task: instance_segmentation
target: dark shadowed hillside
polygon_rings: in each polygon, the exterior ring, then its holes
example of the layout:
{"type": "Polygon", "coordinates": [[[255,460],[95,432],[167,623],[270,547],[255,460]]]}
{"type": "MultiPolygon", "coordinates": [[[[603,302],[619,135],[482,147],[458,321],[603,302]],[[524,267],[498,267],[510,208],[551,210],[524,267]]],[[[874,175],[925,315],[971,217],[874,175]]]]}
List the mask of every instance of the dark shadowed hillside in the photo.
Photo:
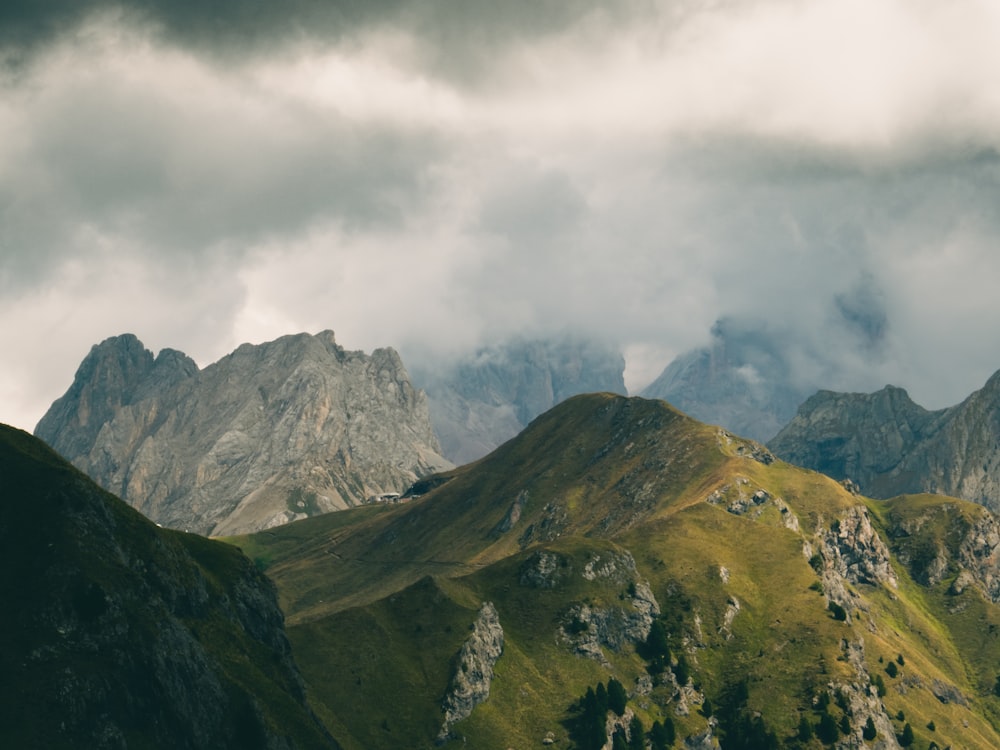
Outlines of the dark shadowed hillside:
{"type": "Polygon", "coordinates": [[[0,625],[0,745],[11,748],[254,748],[275,749],[338,747],[310,709],[285,631],[272,584],[232,547],[188,534],[160,529],[77,471],[40,441],[17,430],[0,425],[0,595],[5,613],[0,625]]]}

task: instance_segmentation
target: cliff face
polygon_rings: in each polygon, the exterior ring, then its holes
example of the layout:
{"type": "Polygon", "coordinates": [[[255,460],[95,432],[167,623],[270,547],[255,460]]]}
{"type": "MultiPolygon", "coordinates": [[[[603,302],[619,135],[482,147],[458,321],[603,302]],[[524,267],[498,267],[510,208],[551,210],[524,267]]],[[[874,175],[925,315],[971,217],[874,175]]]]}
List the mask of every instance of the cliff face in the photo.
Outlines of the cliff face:
{"type": "Polygon", "coordinates": [[[0,628],[5,646],[0,655],[0,681],[4,718],[0,732],[0,744],[12,747],[97,747],[256,748],[337,747],[308,707],[272,585],[235,547],[159,528],[89,481],[37,440],[19,431],[0,426],[0,473],[5,481],[0,513],[0,556],[5,572],[0,585],[0,596],[10,609],[0,628]]]}
{"type": "Polygon", "coordinates": [[[163,525],[219,535],[258,530],[319,513],[360,504],[370,495],[402,490],[419,477],[450,465],[439,454],[423,394],[414,389],[396,352],[381,348],[370,355],[343,350],[329,332],[288,336],[259,346],[245,345],[201,371],[184,355],[167,349],[154,359],[132,335],[112,338],[95,347],[82,364],[68,393],[52,405],[35,432],[103,486],[163,525]]]}
{"type": "Polygon", "coordinates": [[[914,403],[902,389],[889,386],[874,394],[841,394],[822,391],[803,403],[794,419],[768,444],[784,460],[823,472],[837,479],[849,478],[859,483],[864,494],[884,498],[906,493],[929,492],[951,495],[1000,510],[1000,427],[1000,372],[958,406],[930,413],[914,403]]]}
{"type": "Polygon", "coordinates": [[[566,337],[550,340],[512,340],[500,346],[482,349],[474,354],[444,367],[415,370],[414,381],[428,393],[431,418],[445,457],[457,464],[464,464],[480,458],[517,434],[534,418],[571,396],[591,392],[625,393],[624,360],[620,352],[590,340],[566,337]]]}

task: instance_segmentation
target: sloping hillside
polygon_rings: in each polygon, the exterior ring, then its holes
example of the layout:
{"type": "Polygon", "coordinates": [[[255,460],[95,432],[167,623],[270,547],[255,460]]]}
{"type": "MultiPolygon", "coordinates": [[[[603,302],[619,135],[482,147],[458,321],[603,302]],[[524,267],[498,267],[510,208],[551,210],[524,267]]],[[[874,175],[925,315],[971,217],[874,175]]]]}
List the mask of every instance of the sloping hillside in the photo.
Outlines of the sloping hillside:
{"type": "Polygon", "coordinates": [[[1000,668],[996,582],[999,537],[991,514],[957,500],[923,497],[880,503],[856,496],[826,477],[776,461],[764,447],[686,418],[662,402],[600,394],[573,398],[534,421],[522,434],[479,462],[430,479],[410,504],[341,513],[234,540],[274,579],[289,617],[289,634],[318,711],[346,747],[426,747],[463,738],[469,747],[598,747],[593,712],[609,708],[600,698],[623,687],[628,701],[600,718],[608,744],[616,732],[661,743],[668,728],[690,747],[922,747],[1000,747],[1000,700],[992,693],[1000,668]]]}
{"type": "Polygon", "coordinates": [[[309,708],[286,634],[272,584],[232,547],[191,535],[160,529],[78,472],[40,441],[23,432],[0,425],[0,561],[0,595],[5,611],[0,627],[0,745],[11,748],[336,748],[336,744],[309,708]]]}

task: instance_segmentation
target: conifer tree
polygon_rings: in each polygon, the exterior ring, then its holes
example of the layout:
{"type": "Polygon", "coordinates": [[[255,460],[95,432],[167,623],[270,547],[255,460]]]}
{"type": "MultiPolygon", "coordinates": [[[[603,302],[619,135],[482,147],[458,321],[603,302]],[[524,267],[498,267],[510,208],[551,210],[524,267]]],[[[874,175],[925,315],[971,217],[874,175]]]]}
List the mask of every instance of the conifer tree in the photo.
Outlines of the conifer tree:
{"type": "Polygon", "coordinates": [[[607,689],[603,683],[599,682],[596,687],[595,694],[599,711],[604,714],[609,710],[609,703],[607,689]]]}
{"type": "Polygon", "coordinates": [[[862,731],[863,738],[869,741],[875,739],[877,735],[877,730],[871,716],[869,716],[865,726],[862,731]]]}
{"type": "Polygon", "coordinates": [[[608,681],[607,690],[608,706],[616,715],[621,716],[624,714],[627,701],[627,694],[622,683],[613,677],[608,681]]]}
{"type": "Polygon", "coordinates": [[[834,742],[839,738],[840,733],[835,719],[828,713],[824,711],[821,716],[816,729],[816,735],[820,740],[826,744],[830,744],[834,742]]]}
{"type": "Polygon", "coordinates": [[[646,745],[645,743],[646,735],[641,721],[637,715],[633,715],[629,727],[629,737],[628,750],[645,750],[646,745]]]}
{"type": "Polygon", "coordinates": [[[654,722],[650,730],[649,735],[652,750],[666,750],[673,746],[676,738],[674,725],[670,718],[666,717],[662,723],[658,721],[654,722]]]}
{"type": "Polygon", "coordinates": [[[806,715],[800,717],[798,737],[802,742],[807,742],[813,738],[814,732],[812,724],[806,715]]]}
{"type": "Polygon", "coordinates": [[[908,747],[913,744],[914,738],[914,734],[910,724],[906,723],[902,732],[899,738],[899,744],[903,747],[908,747]]]}

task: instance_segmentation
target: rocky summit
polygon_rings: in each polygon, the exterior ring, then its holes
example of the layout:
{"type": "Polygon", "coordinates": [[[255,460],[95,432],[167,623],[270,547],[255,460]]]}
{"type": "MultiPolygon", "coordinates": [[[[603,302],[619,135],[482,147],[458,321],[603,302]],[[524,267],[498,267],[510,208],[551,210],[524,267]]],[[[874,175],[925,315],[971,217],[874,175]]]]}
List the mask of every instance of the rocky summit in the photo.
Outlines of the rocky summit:
{"type": "Polygon", "coordinates": [[[837,479],[852,479],[866,495],[885,498],[904,493],[931,492],[959,497],[1000,511],[1000,399],[1000,371],[980,389],[956,406],[931,412],[914,403],[903,389],[890,386],[871,394],[820,392],[803,403],[794,419],[769,443],[769,447],[785,460],[825,473],[837,479]]]}
{"type": "Polygon", "coordinates": [[[246,344],[202,370],[185,354],[165,348],[155,358],[134,335],[112,337],[93,347],[80,366],[68,392],[55,402],[36,427],[35,433],[104,487],[164,526],[217,535],[265,529],[294,520],[363,503],[372,496],[401,492],[418,478],[451,465],[442,457],[430,423],[425,395],[414,388],[396,351],[378,348],[371,355],[339,347],[331,330],[315,335],[291,335],[260,345],[246,344]]]}

